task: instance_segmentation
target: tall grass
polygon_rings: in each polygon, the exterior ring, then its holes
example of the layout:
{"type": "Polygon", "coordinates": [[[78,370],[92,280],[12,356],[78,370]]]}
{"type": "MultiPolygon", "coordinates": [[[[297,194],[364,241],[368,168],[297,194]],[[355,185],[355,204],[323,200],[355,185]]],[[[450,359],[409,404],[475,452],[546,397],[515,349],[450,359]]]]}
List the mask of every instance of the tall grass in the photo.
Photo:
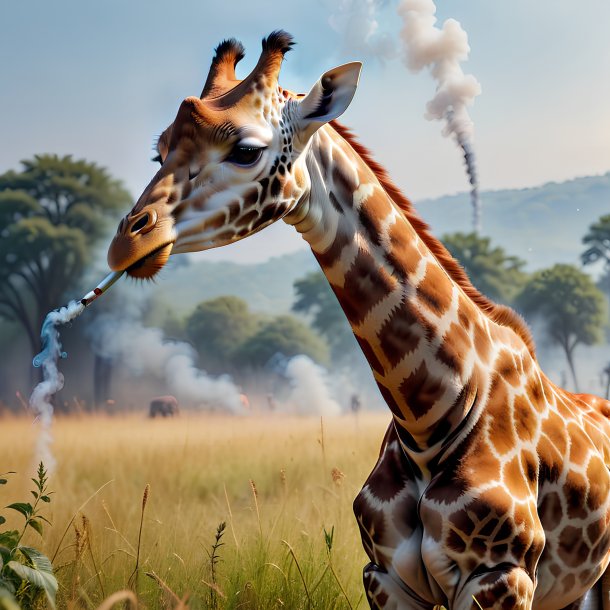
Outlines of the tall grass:
{"type": "MultiPolygon", "coordinates": [[[[97,608],[107,595],[127,589],[136,592],[139,600],[146,608],[176,608],[188,598],[188,608],[247,609],[366,608],[361,585],[361,571],[366,561],[350,504],[375,463],[388,415],[361,415],[358,422],[350,417],[324,420],[322,427],[319,418],[263,417],[236,418],[209,416],[185,416],[172,420],[148,420],[144,416],[63,418],[55,421],[53,449],[59,465],[49,481],[56,493],[49,517],[53,524],[45,533],[43,549],[54,561],[60,585],[58,607],[97,608]],[[143,501],[142,489],[150,486],[143,501]]],[[[0,419],[0,468],[19,471],[0,502],[7,504],[27,486],[32,468],[35,431],[27,419],[0,419]]],[[[117,593],[117,598],[132,599],[129,593],[117,593]]]]}

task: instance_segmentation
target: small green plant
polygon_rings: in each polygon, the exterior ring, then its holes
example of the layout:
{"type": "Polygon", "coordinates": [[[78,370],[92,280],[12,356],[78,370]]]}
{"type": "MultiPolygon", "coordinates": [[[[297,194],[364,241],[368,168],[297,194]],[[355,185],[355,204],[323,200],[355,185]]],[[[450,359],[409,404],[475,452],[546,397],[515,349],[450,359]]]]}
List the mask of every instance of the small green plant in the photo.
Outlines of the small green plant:
{"type": "Polygon", "coordinates": [[[210,562],[211,583],[207,583],[210,588],[210,608],[213,610],[217,610],[218,606],[218,595],[225,597],[218,585],[217,578],[217,565],[220,560],[219,548],[225,545],[221,540],[225,532],[226,526],[226,522],[222,521],[218,526],[215,535],[215,539],[210,551],[207,551],[210,562]]]}
{"type": "MultiPolygon", "coordinates": [[[[32,479],[36,489],[30,490],[35,502],[18,502],[9,505],[5,508],[18,512],[25,520],[22,530],[7,530],[0,533],[0,609],[5,610],[26,609],[34,608],[42,598],[46,597],[50,607],[55,609],[55,598],[58,586],[50,560],[37,549],[22,545],[21,542],[28,528],[35,530],[39,535],[43,536],[43,522],[51,524],[41,513],[43,503],[50,503],[52,494],[47,487],[47,473],[42,462],[38,466],[37,477],[32,479]]],[[[6,484],[7,480],[3,474],[0,478],[0,484],[6,484]]],[[[7,521],[0,515],[0,526],[7,521]]]]}

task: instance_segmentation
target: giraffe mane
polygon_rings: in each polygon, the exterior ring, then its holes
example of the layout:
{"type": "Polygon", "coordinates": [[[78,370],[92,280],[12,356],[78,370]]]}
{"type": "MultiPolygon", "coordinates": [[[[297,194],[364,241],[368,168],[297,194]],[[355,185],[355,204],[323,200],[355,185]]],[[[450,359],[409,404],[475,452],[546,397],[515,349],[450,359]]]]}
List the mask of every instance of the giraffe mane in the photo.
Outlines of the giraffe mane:
{"type": "Polygon", "coordinates": [[[493,321],[499,325],[511,328],[524,342],[531,355],[535,358],[535,344],[529,328],[523,318],[516,312],[508,306],[500,305],[490,300],[474,287],[462,266],[449,252],[439,239],[433,236],[426,222],[421,219],[415,210],[411,202],[392,181],[384,167],[374,160],[370,151],[359,142],[349,128],[335,121],[331,121],[330,125],[343,137],[374,173],[383,188],[401,210],[411,225],[453,281],[457,283],[471,301],[486,315],[493,321]]]}

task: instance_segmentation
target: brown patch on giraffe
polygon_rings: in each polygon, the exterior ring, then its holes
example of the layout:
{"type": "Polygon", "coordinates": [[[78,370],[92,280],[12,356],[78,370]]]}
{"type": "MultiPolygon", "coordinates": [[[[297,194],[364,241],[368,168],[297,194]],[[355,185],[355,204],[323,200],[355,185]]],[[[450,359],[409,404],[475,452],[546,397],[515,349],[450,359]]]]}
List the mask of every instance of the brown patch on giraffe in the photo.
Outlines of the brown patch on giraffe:
{"type": "Polygon", "coordinates": [[[250,189],[245,193],[243,197],[244,203],[244,207],[249,207],[257,203],[259,199],[259,189],[255,187],[250,189]]]}
{"type": "Polygon", "coordinates": [[[345,247],[352,243],[353,239],[353,233],[349,233],[345,231],[338,230],[335,239],[331,245],[326,251],[321,253],[314,250],[314,255],[323,269],[327,269],[333,266],[333,265],[340,257],[345,247]]]}
{"type": "Polygon", "coordinates": [[[567,426],[567,432],[571,440],[569,454],[569,463],[577,465],[584,465],[589,455],[591,448],[591,440],[582,429],[580,426],[575,423],[571,422],[567,426]]]}
{"type": "Polygon", "coordinates": [[[435,510],[422,507],[420,517],[426,533],[433,538],[436,542],[440,542],[443,537],[443,517],[435,510]]]}
{"type": "Polygon", "coordinates": [[[572,573],[568,573],[562,580],[563,589],[564,593],[566,593],[572,590],[576,582],[576,578],[574,574],[572,573]]]}
{"type": "Polygon", "coordinates": [[[403,418],[403,414],[398,404],[393,395],[392,391],[380,381],[377,381],[377,385],[384,400],[394,415],[401,419],[403,418]]]}
{"type": "Polygon", "coordinates": [[[563,487],[563,491],[567,506],[567,511],[569,519],[586,519],[588,515],[588,511],[585,506],[586,500],[587,480],[579,473],[569,470],[563,487]]]}
{"type": "Polygon", "coordinates": [[[360,249],[352,266],[346,274],[343,287],[334,286],[335,292],[349,321],[353,325],[360,324],[373,307],[389,296],[396,284],[396,280],[391,277],[384,269],[379,267],[373,256],[369,252],[360,249]]]}
{"type": "Polygon", "coordinates": [[[403,380],[399,387],[399,390],[405,401],[408,408],[416,419],[422,418],[436,403],[442,396],[444,392],[444,384],[442,379],[434,379],[430,374],[424,361],[407,377],[403,380]]]}
{"type": "Polygon", "coordinates": [[[515,387],[519,385],[520,380],[513,355],[509,350],[502,350],[498,356],[496,362],[496,370],[505,382],[515,387]]]}
{"type": "Polygon", "coordinates": [[[568,524],[561,532],[557,551],[559,556],[568,567],[577,567],[583,565],[589,556],[590,548],[584,540],[582,536],[582,532],[580,528],[568,524]]]}
{"type": "Polygon", "coordinates": [[[228,223],[232,223],[238,216],[241,210],[240,202],[231,202],[228,207],[227,220],[228,223]]]}
{"type": "Polygon", "coordinates": [[[503,469],[504,481],[505,484],[513,496],[520,500],[526,499],[530,494],[530,486],[522,470],[520,456],[516,455],[509,462],[505,464],[503,469]]]}
{"type": "Polygon", "coordinates": [[[544,495],[538,509],[538,512],[544,531],[552,531],[558,527],[561,522],[563,515],[563,511],[560,497],[555,490],[544,495]]]}
{"type": "Polygon", "coordinates": [[[419,517],[417,508],[418,500],[414,495],[407,493],[404,497],[398,500],[392,513],[392,521],[394,526],[400,535],[406,539],[412,536],[419,524],[419,517]]]}
{"type": "Polygon", "coordinates": [[[483,481],[494,480],[497,476],[501,469],[501,465],[499,460],[494,455],[483,439],[478,439],[477,443],[472,449],[467,464],[464,468],[468,468],[469,477],[473,482],[482,480],[483,481]]]}
{"type": "Polygon", "coordinates": [[[589,484],[589,488],[586,501],[588,509],[591,511],[597,510],[603,506],[610,492],[610,483],[608,475],[608,470],[602,459],[596,455],[593,455],[587,466],[587,479],[589,484]]]}
{"type": "Polygon", "coordinates": [[[475,523],[466,510],[457,510],[449,516],[449,521],[456,529],[469,536],[474,532],[475,528],[475,523]]]}
{"type": "Polygon", "coordinates": [[[547,418],[543,419],[541,428],[542,434],[546,435],[551,443],[552,443],[562,457],[562,458],[566,456],[568,452],[568,440],[566,434],[566,428],[564,420],[559,415],[553,411],[549,411],[547,418]]]}
{"type": "Polygon", "coordinates": [[[374,470],[372,476],[368,479],[366,484],[374,497],[384,502],[389,502],[402,492],[412,479],[408,475],[410,468],[397,442],[387,446],[382,458],[382,465],[374,470]]]}
{"type": "Polygon", "coordinates": [[[421,303],[427,307],[437,315],[441,316],[448,310],[452,302],[452,297],[451,282],[446,273],[439,266],[432,264],[427,264],[425,275],[417,287],[416,293],[421,303]]]}
{"type": "Polygon", "coordinates": [[[514,398],[513,413],[514,424],[517,437],[523,442],[527,443],[531,442],[535,439],[538,422],[538,417],[534,412],[530,403],[523,395],[519,395],[514,398]]]}
{"type": "Polygon", "coordinates": [[[452,323],[445,335],[442,342],[437,351],[436,357],[448,367],[457,373],[462,375],[463,369],[463,360],[473,347],[469,336],[465,330],[456,323],[452,323]]]}
{"type": "MultiPolygon", "coordinates": [[[[474,327],[473,342],[476,347],[477,357],[485,364],[490,363],[492,343],[487,331],[482,324],[477,323],[474,327]]],[[[460,310],[463,308],[462,301],[460,301],[460,310]]]]}
{"type": "Polygon", "coordinates": [[[492,381],[487,410],[490,415],[490,429],[489,434],[491,443],[497,452],[501,455],[505,454],[513,450],[517,441],[514,429],[514,425],[508,414],[509,397],[506,385],[498,375],[494,374],[492,377],[492,381]]]}
{"type": "Polygon", "coordinates": [[[243,227],[249,228],[254,221],[259,217],[259,212],[256,210],[251,210],[237,220],[235,224],[237,228],[245,228],[243,227]]]}
{"type": "MultiPolygon", "coordinates": [[[[370,209],[369,208],[369,200],[374,200],[377,198],[370,198],[367,201],[367,205],[361,208],[358,215],[360,225],[364,230],[370,242],[377,246],[381,246],[382,224],[385,216],[377,214],[379,213],[370,209]]],[[[374,201],[371,207],[375,208],[374,201]]],[[[389,210],[389,203],[388,205],[388,212],[389,210]]]]}
{"type": "Polygon", "coordinates": [[[460,532],[456,531],[455,529],[451,529],[449,533],[446,538],[445,543],[448,549],[456,553],[463,553],[467,550],[467,545],[460,532]]]}
{"type": "Polygon", "coordinates": [[[415,244],[415,236],[411,228],[404,222],[398,220],[388,229],[388,235],[390,243],[390,247],[389,252],[385,254],[387,262],[399,272],[407,276],[415,273],[422,257],[415,244]]]}
{"type": "Polygon", "coordinates": [[[600,517],[600,518],[591,523],[587,526],[586,531],[589,541],[592,545],[596,544],[606,529],[606,521],[605,517],[600,517]]]}
{"type": "Polygon", "coordinates": [[[384,369],[381,363],[377,357],[373,348],[370,342],[364,338],[357,335],[354,335],[369,365],[373,371],[380,374],[384,372],[384,369]]]}
{"type": "Polygon", "coordinates": [[[411,353],[418,347],[421,337],[418,325],[419,318],[414,312],[410,305],[402,301],[398,306],[393,309],[388,318],[381,327],[378,334],[381,350],[392,368],[396,366],[404,356],[411,353]]]}
{"type": "MultiPolygon", "coordinates": [[[[344,171],[342,164],[338,163],[332,163],[332,190],[340,202],[351,207],[353,200],[353,196],[358,187],[357,177],[355,177],[353,172],[344,171]]],[[[369,200],[364,203],[368,206],[369,200]]]]}

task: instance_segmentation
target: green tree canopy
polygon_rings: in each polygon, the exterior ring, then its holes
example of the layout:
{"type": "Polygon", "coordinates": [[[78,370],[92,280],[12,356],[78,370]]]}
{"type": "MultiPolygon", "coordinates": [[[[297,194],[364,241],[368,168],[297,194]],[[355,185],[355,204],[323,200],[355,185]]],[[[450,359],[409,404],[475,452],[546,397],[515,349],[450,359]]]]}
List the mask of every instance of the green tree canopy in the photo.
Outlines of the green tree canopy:
{"type": "Polygon", "coordinates": [[[329,285],[327,280],[322,272],[318,271],[308,274],[294,283],[296,299],[292,307],[293,311],[310,314],[312,315],[312,326],[327,339],[333,355],[333,359],[340,360],[353,353],[357,345],[346,317],[329,285]]]}
{"type": "Polygon", "coordinates": [[[544,322],[549,338],[563,349],[577,390],[578,384],[573,355],[578,344],[591,345],[601,341],[607,318],[606,302],[603,295],[589,276],[572,265],[558,264],[550,268],[535,273],[527,283],[517,300],[517,306],[525,315],[539,318],[544,322]]]}
{"type": "Polygon", "coordinates": [[[83,160],[74,160],[69,156],[40,155],[22,162],[22,171],[8,171],[0,176],[0,315],[22,325],[28,336],[33,354],[39,350],[38,332],[47,311],[62,305],[68,291],[77,289],[84,269],[91,259],[96,243],[108,228],[107,221],[119,209],[126,208],[132,199],[119,181],[112,179],[104,168],[83,160]]]}
{"type": "Polygon", "coordinates": [[[588,232],[583,238],[583,244],[588,247],[581,256],[582,262],[586,265],[595,263],[599,261],[603,262],[606,267],[610,267],[610,214],[601,217],[594,223],[590,227],[588,232]]]}
{"type": "Polygon", "coordinates": [[[223,296],[200,303],[188,318],[186,324],[187,335],[194,344],[198,351],[206,369],[212,372],[221,372],[231,365],[234,354],[246,340],[253,336],[260,326],[259,318],[250,311],[246,302],[236,296],[223,296]]]}
{"type": "Polygon", "coordinates": [[[276,317],[263,325],[260,330],[256,333],[241,346],[236,354],[236,358],[242,363],[254,367],[263,367],[278,352],[288,358],[296,355],[303,354],[308,356],[320,364],[328,364],[328,348],[324,341],[309,328],[294,317],[285,315],[276,317]]]}
{"type": "Polygon", "coordinates": [[[474,286],[481,292],[494,301],[510,305],[523,286],[528,276],[522,271],[525,264],[523,260],[515,256],[508,255],[502,247],[491,247],[491,240],[474,233],[457,233],[444,235],[442,241],[453,257],[457,259],[465,270],[474,286]]]}

